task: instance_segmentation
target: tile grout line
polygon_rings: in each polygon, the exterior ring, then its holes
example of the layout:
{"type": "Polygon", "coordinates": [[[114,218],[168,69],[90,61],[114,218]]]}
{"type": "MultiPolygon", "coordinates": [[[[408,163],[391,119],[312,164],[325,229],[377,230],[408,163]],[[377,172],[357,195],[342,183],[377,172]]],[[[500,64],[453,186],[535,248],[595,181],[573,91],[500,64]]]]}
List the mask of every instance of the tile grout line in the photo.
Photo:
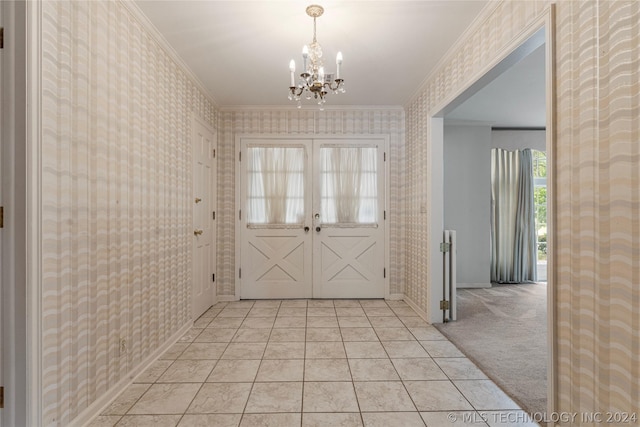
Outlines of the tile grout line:
{"type": "MultiPolygon", "coordinates": [[[[224,353],[229,346],[233,337],[232,337],[225,347],[225,348],[220,354],[211,370],[209,374],[191,400],[185,409],[176,426],[178,426],[182,420],[188,412],[197,397],[202,390],[213,372],[213,371],[220,361],[224,353]]],[[[214,319],[218,318],[220,314],[229,304],[225,304],[221,311],[217,313],[215,317],[208,323],[211,324],[214,319]]],[[[182,351],[181,356],[185,352],[188,346],[182,351]]],[[[196,336],[193,341],[189,345],[193,344],[197,338],[196,336]]],[[[178,360],[179,357],[174,360],[178,360]]],[[[239,329],[238,327],[236,331],[239,329]]]]}
{"type": "MultiPolygon", "coordinates": [[[[251,311],[257,308],[270,308],[269,306],[261,307],[256,306],[256,301],[252,301],[246,312],[242,317],[237,316],[241,319],[239,326],[235,327],[233,335],[226,343],[215,340],[221,338],[212,338],[213,341],[201,341],[202,344],[206,343],[225,344],[223,349],[203,381],[183,382],[160,382],[160,380],[172,367],[176,366],[176,362],[182,361],[199,360],[210,360],[208,359],[179,359],[185,353],[189,347],[196,343],[196,340],[201,336],[209,329],[219,329],[209,327],[216,320],[233,318],[233,316],[226,317],[219,317],[226,308],[235,309],[235,307],[229,307],[230,304],[226,303],[204,327],[193,328],[184,335],[194,333],[188,342],[176,342],[176,344],[186,344],[184,348],[175,353],[172,359],[158,359],[155,363],[161,360],[170,362],[160,373],[156,375],[145,391],[135,400],[123,414],[114,414],[118,419],[115,423],[119,423],[129,416],[152,416],[157,415],[161,416],[165,414],[131,414],[130,412],[154,386],[159,385],[184,384],[200,384],[200,386],[184,410],[181,414],[166,414],[178,416],[177,424],[180,424],[188,414],[189,408],[191,408],[216,368],[223,359],[224,354],[229,348],[238,334],[243,329],[250,329],[259,330],[263,328],[249,326],[242,328],[246,321],[254,317],[269,317],[271,316],[261,315],[251,316],[251,311]],[[194,329],[199,332],[190,332],[194,329]]],[[[446,378],[455,388],[470,406],[472,410],[459,410],[463,412],[469,411],[477,414],[480,410],[471,402],[454,381],[450,373],[445,372],[437,361],[425,347],[422,341],[418,340],[415,330],[413,332],[406,322],[409,316],[407,312],[402,310],[402,317],[389,305],[387,301],[384,301],[385,307],[393,312],[393,316],[373,316],[368,313],[360,300],[354,299],[364,314],[364,317],[377,338],[378,342],[382,347],[387,360],[391,363],[394,371],[411,401],[416,411],[381,411],[384,412],[416,412],[424,424],[426,424],[426,420],[418,408],[414,399],[407,388],[406,381],[431,381],[429,380],[417,380],[403,379],[399,372],[381,338],[379,329],[406,329],[413,338],[412,340],[400,339],[396,340],[392,339],[388,342],[398,341],[399,343],[412,342],[417,342],[420,347],[426,352],[427,356],[425,359],[432,361],[437,368],[441,371],[446,378]],[[403,326],[385,326],[383,321],[379,327],[375,327],[371,321],[372,317],[391,318],[397,319],[403,326]]],[[[343,311],[344,316],[338,316],[338,309],[345,309],[356,308],[348,305],[343,307],[335,305],[336,300],[330,300],[331,307],[336,319],[338,332],[344,353],[348,371],[351,379],[352,390],[356,398],[360,420],[364,426],[364,418],[358,395],[355,389],[355,380],[350,361],[361,358],[355,357],[349,357],[347,350],[347,343],[343,334],[343,328],[360,328],[360,326],[343,326],[340,322],[340,318],[351,317],[348,310],[343,311]]],[[[309,321],[310,317],[324,317],[323,315],[315,316],[309,316],[309,309],[314,307],[309,306],[309,301],[305,300],[305,309],[304,346],[302,353],[302,390],[300,408],[300,426],[304,425],[304,399],[305,383],[307,382],[306,375],[307,360],[315,360],[313,359],[308,359],[307,348],[307,344],[314,341],[308,341],[309,337],[309,321]]],[[[239,424],[241,424],[244,418],[248,404],[259,374],[264,362],[268,346],[272,343],[271,339],[274,335],[275,324],[283,307],[283,300],[279,300],[272,324],[271,324],[267,338],[261,353],[260,360],[258,367],[252,381],[250,391],[241,414],[240,412],[239,424]]],[[[318,343],[331,341],[333,335],[329,334],[324,336],[320,335],[321,340],[317,341],[318,343]]],[[[473,381],[471,382],[489,381],[495,384],[495,382],[489,379],[473,378],[469,380],[462,379],[461,381],[473,381]]],[[[468,360],[464,355],[457,357],[441,357],[437,359],[461,359],[468,360]]],[[[235,343],[262,343],[259,341],[254,341],[252,339],[248,341],[239,341],[235,343]]],[[[395,382],[395,380],[373,380],[362,380],[364,381],[395,382]]],[[[443,410],[425,411],[428,412],[453,412],[443,410]]],[[[445,340],[423,340],[426,341],[439,341],[448,342],[445,336],[445,340]]],[[[506,409],[485,410],[488,411],[507,411],[506,409]]],[[[259,338],[255,338],[259,340],[264,339],[264,333],[259,338]]],[[[402,337],[402,335],[392,335],[392,338],[398,337],[402,337]]],[[[249,360],[241,358],[239,359],[227,359],[230,360],[249,360]]],[[[309,413],[321,413],[323,412],[309,411],[309,413]]],[[[322,308],[325,306],[321,304],[316,308],[322,308]]],[[[374,358],[362,357],[362,359],[376,359],[374,358]]],[[[316,326],[321,329],[330,327],[326,326],[322,327],[316,326]]],[[[336,382],[330,380],[318,382],[336,382]]],[[[421,328],[414,324],[413,328],[421,328]]],[[[147,383],[131,383],[141,385],[147,383]]],[[[282,413],[280,412],[274,412],[269,414],[282,413]]],[[[265,381],[268,382],[280,382],[278,381],[265,381]]],[[[239,308],[245,308],[246,304],[239,308]]],[[[508,409],[509,412],[516,409],[508,409]]],[[[331,412],[334,413],[343,413],[341,412],[331,412]]],[[[519,411],[523,411],[520,407],[519,411]]]]}
{"type": "MultiPolygon", "coordinates": [[[[249,390],[246,401],[244,404],[242,412],[239,420],[238,425],[241,425],[246,413],[247,407],[257,379],[260,368],[265,355],[267,346],[269,341],[267,339],[267,342],[264,349],[263,349],[259,364],[249,390]]],[[[244,319],[245,319],[246,319],[251,311],[250,309],[244,319]]],[[[255,300],[251,307],[253,308],[255,305],[255,300]]],[[[243,321],[238,329],[239,330],[244,322],[244,320],[243,321]]],[[[269,336],[272,335],[270,331],[269,336]]],[[[275,318],[274,323],[275,325],[275,318]]],[[[273,325],[272,328],[273,330],[273,325]]]]}

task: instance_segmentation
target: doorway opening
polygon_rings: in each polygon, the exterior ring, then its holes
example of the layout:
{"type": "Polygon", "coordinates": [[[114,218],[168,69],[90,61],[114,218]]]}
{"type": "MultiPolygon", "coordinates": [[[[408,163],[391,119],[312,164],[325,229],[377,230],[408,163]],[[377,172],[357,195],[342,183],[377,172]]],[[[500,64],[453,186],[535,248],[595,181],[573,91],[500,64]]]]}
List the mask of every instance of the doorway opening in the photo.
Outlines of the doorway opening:
{"type": "MultiPolygon", "coordinates": [[[[506,136],[508,132],[537,133],[542,146],[532,147],[546,154],[535,157],[539,173],[543,167],[548,176],[533,176],[537,219],[535,249],[546,257],[546,273],[547,285],[540,285],[543,292],[536,297],[541,301],[542,313],[537,319],[544,333],[538,345],[542,351],[537,368],[547,379],[535,383],[537,397],[513,396],[518,390],[529,391],[534,382],[524,384],[521,375],[514,374],[510,389],[498,378],[491,377],[525,409],[536,411],[553,411],[553,342],[553,310],[546,308],[553,306],[553,136],[553,76],[552,7],[548,13],[526,30],[503,57],[499,58],[472,84],[454,98],[442,103],[431,118],[431,193],[429,203],[431,210],[431,256],[430,321],[439,324],[444,320],[438,303],[446,298],[443,292],[443,262],[439,247],[443,230],[450,229],[447,222],[463,210],[458,207],[457,213],[447,209],[447,196],[452,194],[448,177],[463,181],[462,186],[476,185],[481,180],[483,188],[470,190],[470,194],[478,195],[478,200],[472,200],[473,218],[461,223],[471,230],[456,230],[459,254],[456,261],[458,279],[472,288],[487,288],[488,294],[506,300],[508,293],[516,293],[503,286],[491,288],[490,263],[490,150],[496,135],[506,136]],[[537,56],[543,59],[543,67],[538,77],[543,83],[542,89],[538,89],[544,108],[542,114],[543,122],[523,124],[500,123],[497,118],[486,119],[456,115],[465,111],[465,103],[500,79],[519,64],[525,64],[537,56]],[[480,177],[461,179],[470,169],[459,163],[453,172],[445,162],[447,154],[460,154],[464,148],[447,145],[451,130],[447,126],[455,126],[459,136],[465,132],[475,134],[476,144],[467,147],[478,154],[470,160],[480,177]],[[461,271],[473,265],[483,268],[483,275],[477,279],[465,279],[461,271]],[[477,240],[465,243],[468,236],[464,232],[480,232],[484,239],[475,247],[477,240]],[[475,254],[475,258],[465,258],[467,248],[475,254]],[[483,152],[478,144],[485,144],[483,152]],[[478,223],[469,227],[469,222],[478,223]],[[548,218],[542,218],[549,211],[548,218]],[[543,199],[548,203],[543,207],[543,199]]],[[[479,304],[493,314],[497,313],[520,320],[536,316],[526,308],[515,314],[502,309],[483,294],[484,289],[469,289],[457,294],[457,302],[464,302],[467,296],[479,299],[479,304]]],[[[446,331],[454,331],[461,326],[465,313],[458,305],[457,320],[437,327],[466,353],[471,348],[446,331]]],[[[529,368],[524,359],[514,361],[513,371],[521,373],[529,368]]],[[[500,358],[495,357],[495,344],[493,348],[493,359],[506,360],[509,344],[500,347],[500,358]]],[[[519,92],[512,91],[503,95],[522,102],[519,92]]],[[[473,354],[466,354],[486,370],[490,370],[473,354]]],[[[485,104],[482,113],[495,113],[497,109],[485,104]]],[[[488,340],[477,339],[475,343],[487,347],[493,346],[488,340]]],[[[507,107],[506,102],[504,106],[512,112],[522,112],[522,108],[507,107]]],[[[506,370],[503,365],[496,370],[506,370]]],[[[491,102],[499,100],[495,95],[491,102]]]]}

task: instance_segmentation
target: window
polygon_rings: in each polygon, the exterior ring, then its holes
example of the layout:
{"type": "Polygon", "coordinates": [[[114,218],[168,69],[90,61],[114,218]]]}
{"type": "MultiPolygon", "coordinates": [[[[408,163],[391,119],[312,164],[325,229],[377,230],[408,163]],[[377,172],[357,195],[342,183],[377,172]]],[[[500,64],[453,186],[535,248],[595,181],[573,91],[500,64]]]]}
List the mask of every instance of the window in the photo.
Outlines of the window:
{"type": "Polygon", "coordinates": [[[534,202],[536,229],[537,247],[537,256],[539,261],[546,261],[547,257],[547,162],[546,153],[541,151],[532,150],[534,189],[534,202]]]}
{"type": "Polygon", "coordinates": [[[377,215],[378,205],[377,170],[377,147],[355,146],[351,147],[324,145],[320,149],[320,221],[324,224],[376,225],[378,220],[377,215]]]}
{"type": "Polygon", "coordinates": [[[301,146],[278,147],[274,146],[248,146],[247,151],[247,225],[300,225],[304,223],[305,217],[304,189],[305,185],[305,148],[301,146]]]}

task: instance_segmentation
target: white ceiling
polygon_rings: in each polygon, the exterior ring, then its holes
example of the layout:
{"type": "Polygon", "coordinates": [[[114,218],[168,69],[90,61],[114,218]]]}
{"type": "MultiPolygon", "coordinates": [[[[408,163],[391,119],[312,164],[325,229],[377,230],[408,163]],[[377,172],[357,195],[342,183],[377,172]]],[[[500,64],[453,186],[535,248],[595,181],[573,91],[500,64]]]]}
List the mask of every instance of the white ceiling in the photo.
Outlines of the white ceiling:
{"type": "Polygon", "coordinates": [[[445,115],[445,123],[453,123],[462,121],[487,123],[495,127],[545,127],[546,121],[545,82],[545,45],[543,44],[505,71],[458,107],[445,115]]]}
{"type": "MultiPolygon", "coordinates": [[[[220,107],[247,105],[296,105],[287,99],[289,80],[288,63],[293,58],[300,65],[302,45],[312,42],[313,20],[305,14],[305,8],[316,0],[245,1],[241,0],[227,1],[139,0],[135,2],[192,71],[196,74],[220,107]]],[[[339,49],[345,57],[341,72],[348,93],[328,96],[327,105],[403,105],[408,102],[441,58],[471,23],[487,2],[478,0],[428,0],[360,1],[318,0],[326,11],[317,20],[317,39],[324,48],[326,72],[335,72],[334,58],[339,49]]]]}

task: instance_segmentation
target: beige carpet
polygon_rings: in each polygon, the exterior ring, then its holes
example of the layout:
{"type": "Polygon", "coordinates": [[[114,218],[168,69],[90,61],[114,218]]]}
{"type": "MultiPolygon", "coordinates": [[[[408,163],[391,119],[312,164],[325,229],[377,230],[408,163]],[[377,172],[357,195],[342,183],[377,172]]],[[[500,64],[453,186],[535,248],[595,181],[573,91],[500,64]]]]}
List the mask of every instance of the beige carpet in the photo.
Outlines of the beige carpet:
{"type": "Polygon", "coordinates": [[[484,289],[458,289],[458,321],[436,325],[461,351],[471,359],[492,379],[524,409],[531,413],[541,413],[546,411],[547,380],[547,318],[546,284],[498,285],[484,289]]]}

